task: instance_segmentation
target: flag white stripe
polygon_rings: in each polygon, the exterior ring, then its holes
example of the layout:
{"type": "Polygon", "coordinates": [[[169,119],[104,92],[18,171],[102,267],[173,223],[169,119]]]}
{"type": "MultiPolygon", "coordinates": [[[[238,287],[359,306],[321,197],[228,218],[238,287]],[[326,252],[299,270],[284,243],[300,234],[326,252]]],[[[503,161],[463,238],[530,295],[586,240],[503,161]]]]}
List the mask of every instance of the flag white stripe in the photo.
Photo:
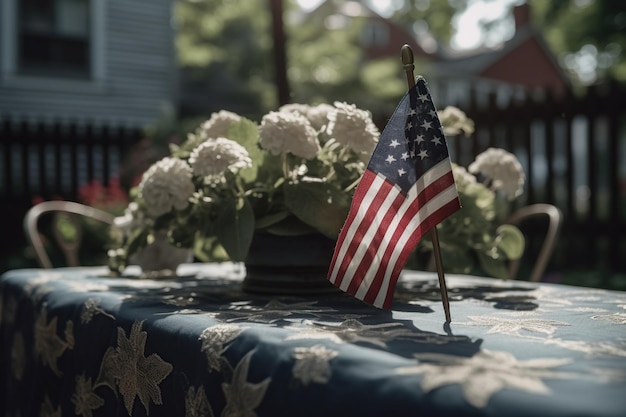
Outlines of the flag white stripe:
{"type": "MultiPolygon", "coordinates": [[[[385,245],[382,251],[380,247],[372,247],[372,240],[379,228],[380,222],[387,213],[391,204],[399,194],[398,188],[394,187],[390,191],[380,208],[376,208],[375,219],[368,226],[367,232],[353,255],[345,274],[346,279],[341,282],[340,288],[345,291],[349,286],[357,270],[363,261],[363,257],[368,249],[375,251],[375,258],[370,263],[365,279],[361,284],[361,288],[356,296],[362,299],[375,274],[375,269],[372,273],[372,268],[378,268],[381,262],[380,256],[384,254],[385,245]]],[[[446,159],[433,167],[422,176],[411,188],[399,211],[394,217],[390,226],[387,230],[382,245],[392,244],[390,237],[392,236],[405,212],[411,207],[420,191],[432,184],[450,172],[450,162],[446,159]]],[[[376,195],[382,185],[384,178],[377,176],[363,199],[359,212],[348,231],[340,252],[338,259],[342,259],[345,255],[350,244],[354,237],[355,232],[363,222],[365,215],[370,209],[371,201],[376,195]]],[[[337,270],[340,266],[340,262],[336,262],[333,272],[333,278],[331,282],[335,282],[337,270]]],[[[419,227],[420,222],[413,227],[419,227]]],[[[412,221],[410,225],[416,223],[412,221]]]]}
{"type": "Polygon", "coordinates": [[[354,220],[347,231],[345,238],[338,254],[336,257],[337,260],[335,264],[332,272],[330,275],[330,282],[335,283],[338,276],[338,270],[341,266],[354,235],[358,229],[364,214],[368,212],[375,196],[385,180],[378,174],[368,189],[356,214],[354,220]]]}
{"type": "MultiPolygon", "coordinates": [[[[351,257],[353,260],[346,269],[345,274],[349,279],[344,279],[341,284],[340,288],[345,291],[349,285],[356,270],[366,252],[371,248],[371,243],[384,217],[397,197],[400,193],[398,187],[394,186],[386,196],[381,205],[376,210],[376,214],[369,224],[366,232],[360,242],[356,250],[351,257]],[[354,259],[359,259],[359,262],[354,263],[354,259]]],[[[357,228],[361,226],[366,217],[364,214],[370,211],[370,206],[374,197],[378,192],[385,180],[382,176],[377,175],[376,181],[371,186],[363,200],[367,199],[369,204],[363,210],[359,210],[360,215],[355,219],[356,227],[350,230],[350,241],[353,241],[352,237],[357,228]]],[[[376,258],[372,262],[379,262],[376,258]]],[[[378,250],[375,255],[378,256],[378,250]]],[[[345,247],[348,248],[349,244],[345,247]]]]}
{"type": "MultiPolygon", "coordinates": [[[[441,193],[437,195],[420,208],[406,228],[400,231],[402,233],[396,242],[392,242],[392,238],[398,229],[400,216],[394,217],[393,222],[387,230],[381,245],[378,249],[379,253],[383,255],[390,245],[393,250],[391,256],[388,260],[385,272],[385,281],[388,286],[388,280],[390,273],[393,269],[401,252],[406,245],[409,238],[422,223],[426,219],[434,212],[442,207],[456,197],[456,188],[454,185],[445,190],[445,194],[441,193]]],[[[372,263],[365,276],[358,291],[355,296],[362,299],[365,295],[378,271],[383,265],[380,263],[372,263]]],[[[408,201],[403,206],[403,212],[412,205],[413,201],[408,201]]]]}
{"type": "MultiPolygon", "coordinates": [[[[405,247],[412,232],[415,232],[416,226],[409,234],[407,229],[403,234],[394,250],[386,269],[385,274],[378,293],[373,305],[380,307],[383,305],[386,295],[390,289],[390,281],[392,272],[396,265],[401,252],[405,247]]],[[[432,210],[434,211],[439,209],[454,200],[458,198],[457,187],[453,184],[427,203],[424,207],[426,212],[432,210]]],[[[421,209],[417,216],[420,217],[424,214],[421,209]]],[[[431,214],[425,214],[424,219],[428,218],[431,214]]],[[[423,220],[419,221],[421,225],[423,220]]]]}

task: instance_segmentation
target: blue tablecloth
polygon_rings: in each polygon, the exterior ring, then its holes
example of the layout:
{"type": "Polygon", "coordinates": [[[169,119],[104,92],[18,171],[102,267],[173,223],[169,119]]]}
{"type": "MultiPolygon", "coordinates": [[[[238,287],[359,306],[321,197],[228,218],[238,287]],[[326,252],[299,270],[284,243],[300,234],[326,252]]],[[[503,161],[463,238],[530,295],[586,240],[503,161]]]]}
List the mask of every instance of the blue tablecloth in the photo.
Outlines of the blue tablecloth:
{"type": "Polygon", "coordinates": [[[379,310],[343,294],[297,297],[253,295],[241,292],[242,266],[227,264],[188,264],[179,268],[179,278],[167,280],[107,277],[105,268],[30,269],[5,272],[0,281],[0,415],[15,416],[282,416],[626,416],[626,294],[602,290],[453,275],[447,276],[453,321],[446,326],[435,274],[406,271],[401,278],[392,311],[379,310]]]}

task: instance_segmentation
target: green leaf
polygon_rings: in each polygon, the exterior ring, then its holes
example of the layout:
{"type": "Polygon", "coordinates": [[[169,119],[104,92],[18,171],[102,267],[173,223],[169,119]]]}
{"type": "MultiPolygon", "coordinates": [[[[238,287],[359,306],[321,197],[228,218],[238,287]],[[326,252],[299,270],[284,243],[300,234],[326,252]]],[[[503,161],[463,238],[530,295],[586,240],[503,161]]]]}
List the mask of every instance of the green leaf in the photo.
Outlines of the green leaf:
{"type": "Polygon", "coordinates": [[[145,246],[147,242],[147,237],[150,231],[143,229],[135,229],[129,238],[126,244],[127,248],[127,253],[130,255],[135,254],[145,246]]]}
{"type": "Polygon", "coordinates": [[[208,237],[203,239],[198,239],[196,240],[193,248],[194,252],[194,256],[201,262],[218,262],[227,261],[229,258],[227,254],[222,246],[215,237],[208,237]]]}
{"type": "Polygon", "coordinates": [[[229,127],[228,134],[228,138],[235,141],[244,147],[248,152],[252,161],[252,167],[241,171],[240,174],[244,181],[251,182],[256,179],[259,167],[263,162],[264,157],[264,153],[258,145],[259,141],[259,135],[258,126],[253,121],[243,118],[240,121],[229,127]]]}
{"type": "Polygon", "coordinates": [[[507,264],[506,260],[502,257],[496,259],[483,252],[476,252],[480,265],[486,274],[493,277],[505,279],[508,278],[508,273],[507,264]]]}
{"type": "Polygon", "coordinates": [[[525,238],[519,229],[513,225],[503,224],[497,228],[496,247],[506,255],[509,260],[513,260],[521,258],[525,245],[525,238]]]}
{"type": "MultiPolygon", "coordinates": [[[[467,248],[461,245],[451,244],[444,245],[442,241],[440,246],[441,252],[442,263],[445,271],[452,273],[464,273],[466,274],[472,272],[472,268],[474,265],[474,260],[467,248]]],[[[432,255],[432,247],[431,249],[431,257],[432,255]]]]}
{"type": "Polygon", "coordinates": [[[297,184],[289,183],[284,184],[284,200],[287,207],[295,216],[305,223],[313,227],[326,236],[332,239],[336,239],[349,211],[350,199],[347,193],[330,187],[327,184],[319,182],[301,182],[297,184]]]}
{"type": "Polygon", "coordinates": [[[267,228],[283,220],[289,216],[289,211],[282,211],[267,215],[256,220],[255,227],[257,229],[262,229],[267,228]]]}
{"type": "Polygon", "coordinates": [[[231,260],[236,262],[245,260],[254,232],[254,213],[247,199],[228,199],[222,201],[217,209],[216,230],[216,234],[219,241],[227,253],[231,260]]]}
{"type": "Polygon", "coordinates": [[[264,229],[267,232],[275,235],[284,236],[299,236],[303,235],[319,233],[316,229],[309,225],[304,223],[296,217],[290,215],[285,218],[279,222],[275,223],[264,229]]]}

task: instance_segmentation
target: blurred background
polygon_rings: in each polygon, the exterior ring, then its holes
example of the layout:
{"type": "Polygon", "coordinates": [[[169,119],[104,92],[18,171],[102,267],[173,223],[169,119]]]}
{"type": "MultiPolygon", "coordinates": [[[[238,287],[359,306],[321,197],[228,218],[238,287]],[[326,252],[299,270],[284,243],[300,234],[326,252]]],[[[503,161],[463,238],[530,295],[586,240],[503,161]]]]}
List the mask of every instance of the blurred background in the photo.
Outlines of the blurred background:
{"type": "Polygon", "coordinates": [[[499,146],[515,153],[523,165],[528,179],[522,203],[549,202],[560,208],[565,217],[561,238],[548,268],[550,280],[596,287],[626,289],[626,130],[624,124],[626,77],[626,3],[616,0],[365,0],[2,0],[0,7],[0,196],[4,235],[0,242],[0,271],[37,265],[26,244],[21,224],[25,213],[37,201],[60,199],[78,201],[120,214],[127,201],[127,193],[150,163],[167,153],[167,143],[180,141],[213,112],[226,109],[256,120],[283,104],[344,101],[370,111],[381,130],[407,87],[399,50],[405,42],[413,48],[417,74],[425,75],[437,106],[456,105],[475,120],[476,132],[470,137],[448,138],[453,162],[465,165],[488,146],[499,146]]]}

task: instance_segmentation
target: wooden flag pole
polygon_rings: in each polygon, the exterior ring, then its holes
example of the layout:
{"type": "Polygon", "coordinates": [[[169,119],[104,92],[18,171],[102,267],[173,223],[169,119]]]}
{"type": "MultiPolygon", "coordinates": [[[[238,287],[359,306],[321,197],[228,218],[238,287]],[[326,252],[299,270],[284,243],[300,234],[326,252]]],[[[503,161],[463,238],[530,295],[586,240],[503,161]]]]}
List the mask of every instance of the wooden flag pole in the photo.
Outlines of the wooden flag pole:
{"type": "MultiPolygon", "coordinates": [[[[431,232],[435,261],[438,274],[441,295],[445,316],[446,322],[451,322],[450,308],[441,255],[438,235],[436,227],[434,227],[431,232]]],[[[401,51],[402,62],[407,78],[407,82],[410,89],[415,86],[414,66],[414,55],[409,45],[406,44],[402,46],[401,51]]]]}

